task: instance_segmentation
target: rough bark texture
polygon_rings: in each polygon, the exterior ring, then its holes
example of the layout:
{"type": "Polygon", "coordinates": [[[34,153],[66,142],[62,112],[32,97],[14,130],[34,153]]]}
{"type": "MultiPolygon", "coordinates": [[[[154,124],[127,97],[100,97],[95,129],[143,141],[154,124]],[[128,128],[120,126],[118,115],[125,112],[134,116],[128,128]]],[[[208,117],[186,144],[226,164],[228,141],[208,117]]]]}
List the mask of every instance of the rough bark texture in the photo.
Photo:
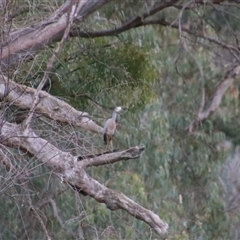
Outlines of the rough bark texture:
{"type": "MultiPolygon", "coordinates": [[[[11,146],[12,147],[26,150],[33,155],[37,157],[40,161],[48,166],[61,178],[75,190],[81,191],[97,200],[98,202],[105,203],[110,210],[123,209],[133,216],[149,224],[158,234],[165,233],[169,226],[155,214],[139,205],[121,193],[110,189],[101,184],[86,173],[85,169],[88,165],[88,163],[83,161],[78,163],[77,157],[70,154],[70,153],[62,151],[52,145],[52,144],[36,135],[30,128],[22,128],[21,126],[5,122],[2,127],[1,132],[1,140],[2,144],[11,146]]],[[[134,158],[139,156],[142,151],[142,148],[137,147],[122,152],[118,155],[121,159],[121,156],[134,158]]],[[[116,153],[112,153],[112,158],[110,153],[108,156],[108,163],[112,159],[116,159],[116,153]]],[[[92,162],[95,162],[95,166],[98,159],[93,159],[92,162]]]]}
{"type": "MultiPolygon", "coordinates": [[[[143,147],[135,147],[124,151],[106,154],[81,160],[80,162],[78,156],[74,156],[67,152],[62,151],[54,146],[46,140],[38,136],[29,126],[32,118],[33,112],[40,114],[54,120],[76,126],[99,133],[103,133],[103,128],[90,119],[87,113],[78,111],[63,101],[41,90],[41,84],[37,90],[17,83],[1,75],[0,78],[0,99],[5,103],[18,106],[20,108],[29,110],[30,114],[25,124],[19,125],[13,124],[0,119],[0,141],[2,145],[9,146],[20,150],[24,150],[31,154],[40,161],[52,169],[61,179],[75,190],[83,193],[92,197],[99,202],[104,203],[110,210],[123,209],[133,216],[147,223],[156,233],[161,234],[167,231],[168,225],[155,214],[139,205],[120,192],[115,191],[108,188],[89,176],[86,171],[86,167],[110,164],[115,163],[119,161],[138,158],[144,149],[143,147]]],[[[33,58],[37,52],[62,39],[64,34],[68,35],[71,27],[69,20],[73,23],[78,23],[105,4],[112,0],[67,0],[64,4],[45,20],[36,24],[9,33],[0,44],[0,70],[3,72],[16,65],[33,58]],[[69,31],[66,31],[67,26],[69,31]]],[[[122,27],[119,32],[124,31],[142,24],[142,20],[179,1],[173,0],[157,4],[148,12],[131,20],[122,27]]],[[[1,150],[0,157],[9,168],[13,167],[8,163],[8,159],[4,157],[4,153],[1,150]]],[[[46,76],[53,65],[55,55],[46,70],[46,76]]],[[[44,231],[49,238],[47,228],[42,224],[44,231]]],[[[47,77],[42,82],[42,86],[47,77]]]]}
{"type": "MultiPolygon", "coordinates": [[[[36,112],[54,120],[80,127],[99,133],[103,133],[103,128],[95,123],[89,118],[87,113],[85,112],[78,111],[65,102],[51,95],[44,91],[39,91],[39,101],[35,109],[36,112]]],[[[24,85],[18,84],[0,75],[0,98],[8,102],[21,108],[30,109],[32,105],[34,98],[35,89],[28,87],[24,85]]]]}

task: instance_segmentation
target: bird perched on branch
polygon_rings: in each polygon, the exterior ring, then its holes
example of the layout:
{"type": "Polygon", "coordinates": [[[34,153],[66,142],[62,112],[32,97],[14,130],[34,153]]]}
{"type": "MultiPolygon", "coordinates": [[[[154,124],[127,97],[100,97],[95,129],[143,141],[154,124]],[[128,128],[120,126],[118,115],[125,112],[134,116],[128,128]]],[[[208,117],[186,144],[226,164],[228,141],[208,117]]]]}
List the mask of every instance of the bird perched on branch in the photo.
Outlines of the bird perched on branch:
{"type": "Polygon", "coordinates": [[[116,129],[117,122],[116,124],[117,115],[121,110],[122,112],[122,106],[121,108],[120,106],[115,108],[112,114],[112,117],[108,119],[105,123],[104,128],[104,141],[107,148],[110,142],[111,147],[112,151],[113,149],[112,139],[115,133],[116,129]]]}

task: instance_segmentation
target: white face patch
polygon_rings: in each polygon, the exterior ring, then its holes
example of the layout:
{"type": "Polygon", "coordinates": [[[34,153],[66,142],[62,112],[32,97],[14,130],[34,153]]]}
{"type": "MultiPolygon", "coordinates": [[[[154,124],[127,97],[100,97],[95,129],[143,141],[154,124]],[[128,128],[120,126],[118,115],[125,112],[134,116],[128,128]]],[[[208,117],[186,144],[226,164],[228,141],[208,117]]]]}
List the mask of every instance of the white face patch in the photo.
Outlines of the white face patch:
{"type": "Polygon", "coordinates": [[[121,108],[123,107],[120,106],[116,107],[115,111],[118,112],[119,112],[123,109],[121,108]]]}

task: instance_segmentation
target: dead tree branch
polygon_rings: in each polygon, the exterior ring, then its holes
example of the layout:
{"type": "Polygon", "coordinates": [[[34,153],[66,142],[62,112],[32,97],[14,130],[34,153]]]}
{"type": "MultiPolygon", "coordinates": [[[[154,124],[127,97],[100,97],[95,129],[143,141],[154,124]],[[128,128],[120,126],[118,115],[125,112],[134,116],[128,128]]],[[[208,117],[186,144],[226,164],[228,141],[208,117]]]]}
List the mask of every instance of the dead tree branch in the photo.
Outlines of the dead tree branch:
{"type": "Polygon", "coordinates": [[[223,80],[218,86],[215,91],[214,96],[208,108],[205,109],[207,110],[201,110],[201,107],[200,109],[195,120],[192,122],[188,128],[190,133],[192,133],[194,129],[195,126],[201,122],[202,122],[210,117],[218,108],[221,103],[222,99],[224,95],[228,89],[232,84],[236,76],[239,74],[240,70],[240,65],[236,66],[228,72],[225,76],[223,80]]]}
{"type": "Polygon", "coordinates": [[[1,52],[0,53],[0,68],[3,70],[20,62],[32,59],[35,53],[49,46],[53,43],[57,42],[61,40],[68,23],[68,13],[71,9],[75,9],[73,17],[73,22],[77,21],[78,22],[85,18],[90,14],[95,11],[102,6],[111,0],[98,0],[94,1],[88,0],[78,0],[76,1],[68,0],[58,9],[46,20],[34,25],[28,27],[23,29],[18,30],[9,34],[5,40],[0,45],[1,52]]]}
{"type": "MultiPolygon", "coordinates": [[[[85,112],[78,111],[65,102],[51,95],[44,91],[39,91],[39,101],[36,106],[35,111],[47,117],[60,122],[70,124],[74,126],[78,126],[94,132],[101,133],[103,132],[103,128],[95,123],[89,118],[87,113],[85,112]]],[[[0,75],[0,98],[6,101],[23,109],[30,109],[32,105],[34,98],[35,89],[28,87],[24,85],[18,84],[0,75]]]]}
{"type": "MultiPolygon", "coordinates": [[[[106,36],[116,36],[124,32],[133,28],[135,28],[150,25],[160,25],[177,29],[179,29],[179,24],[177,23],[172,23],[167,21],[163,19],[147,20],[143,21],[142,19],[139,19],[138,22],[126,23],[114,29],[107,30],[93,31],[85,32],[87,31],[81,31],[77,29],[73,29],[69,32],[71,37],[93,38],[94,38],[106,36]]],[[[239,54],[239,49],[233,45],[222,42],[215,38],[206,36],[204,34],[197,32],[191,31],[189,28],[181,26],[181,31],[189,34],[198,38],[204,39],[209,42],[217,45],[225,49],[227,49],[234,52],[239,54]]]]}
{"type": "Polygon", "coordinates": [[[86,167],[97,166],[115,163],[124,160],[128,160],[138,158],[143,151],[144,151],[144,147],[135,146],[137,147],[130,148],[130,149],[119,152],[110,153],[98,156],[94,158],[89,158],[82,160],[77,164],[82,167],[86,167]]]}
{"type": "MultiPolygon", "coordinates": [[[[129,30],[133,28],[150,25],[160,25],[177,29],[179,28],[179,24],[175,23],[172,23],[162,19],[158,19],[160,20],[146,20],[139,23],[138,25],[134,26],[128,25],[128,28],[123,28],[123,25],[115,29],[90,32],[79,31],[75,29],[71,30],[70,35],[70,36],[74,37],[93,38],[107,36],[116,36],[125,31],[129,30]]],[[[202,35],[204,34],[194,32],[189,29],[186,27],[181,27],[182,32],[185,32],[194,36],[197,37],[204,39],[210,42],[220,46],[223,48],[235,51],[235,52],[239,52],[239,50],[234,46],[220,41],[214,38],[209,37],[202,35]]]]}
{"type": "Polygon", "coordinates": [[[79,162],[77,161],[77,157],[73,156],[69,153],[60,150],[44,139],[38,136],[29,128],[23,129],[21,126],[5,122],[2,128],[2,143],[18,149],[24,149],[38,158],[38,160],[50,167],[53,171],[74,189],[80,192],[82,191],[86,194],[92,197],[97,201],[101,203],[105,203],[110,210],[123,209],[136,218],[146,222],[156,233],[161,234],[166,232],[168,228],[167,223],[162,220],[155,214],[136,203],[120,192],[112,190],[101,184],[87,174],[84,168],[79,166],[79,162]]]}
{"type": "Polygon", "coordinates": [[[157,4],[151,9],[138,16],[135,17],[118,27],[114,29],[110,30],[106,30],[91,32],[87,32],[79,31],[78,29],[74,29],[70,31],[70,36],[75,37],[93,38],[97,37],[108,36],[116,36],[121,33],[133,28],[140,27],[138,26],[143,26],[144,22],[143,20],[150,16],[151,16],[163,10],[164,9],[172,6],[180,0],[173,0],[169,2],[163,2],[159,4],[157,4]]]}
{"type": "MultiPolygon", "coordinates": [[[[0,45],[1,50],[0,55],[1,62],[0,67],[3,70],[20,62],[32,59],[35,53],[49,46],[53,43],[60,41],[68,24],[68,13],[71,9],[75,8],[77,9],[76,14],[73,15],[73,22],[78,23],[95,11],[110,1],[111,0],[99,0],[95,1],[85,0],[86,1],[80,0],[74,1],[68,0],[47,19],[37,24],[16,31],[9,34],[0,45]],[[77,8],[77,6],[82,6],[77,8]]],[[[156,24],[167,26],[178,29],[179,28],[178,23],[172,23],[168,22],[163,19],[157,20],[144,20],[166,8],[173,6],[176,7],[181,7],[176,5],[180,0],[173,0],[169,2],[165,1],[156,5],[151,9],[133,18],[122,25],[114,29],[89,32],[84,32],[77,29],[72,29],[69,36],[76,37],[93,38],[107,36],[115,36],[130,29],[142,26],[156,24]]],[[[193,32],[186,28],[182,28],[181,30],[189,34],[205,39],[210,42],[212,42],[224,48],[238,52],[238,48],[220,41],[214,38],[208,37],[200,33],[193,32]]],[[[195,1],[191,4],[207,4],[206,1],[195,1]]],[[[223,1],[213,1],[212,5],[220,4],[223,1]]]]}
{"type": "Polygon", "coordinates": [[[44,75],[35,92],[33,98],[33,102],[31,107],[29,113],[28,117],[26,118],[23,124],[23,125],[28,126],[29,126],[30,123],[37,105],[39,101],[39,93],[40,91],[46,83],[49,77],[49,74],[51,70],[53,67],[55,60],[56,62],[57,55],[62,47],[65,41],[66,41],[70,31],[70,29],[73,23],[74,15],[77,13],[75,12],[79,12],[79,7],[81,10],[81,8],[83,4],[78,4],[81,6],[75,5],[77,6],[74,5],[71,10],[68,14],[68,21],[67,26],[64,32],[64,34],[60,42],[59,42],[57,47],[53,53],[47,65],[47,67],[44,73],[44,75]]]}

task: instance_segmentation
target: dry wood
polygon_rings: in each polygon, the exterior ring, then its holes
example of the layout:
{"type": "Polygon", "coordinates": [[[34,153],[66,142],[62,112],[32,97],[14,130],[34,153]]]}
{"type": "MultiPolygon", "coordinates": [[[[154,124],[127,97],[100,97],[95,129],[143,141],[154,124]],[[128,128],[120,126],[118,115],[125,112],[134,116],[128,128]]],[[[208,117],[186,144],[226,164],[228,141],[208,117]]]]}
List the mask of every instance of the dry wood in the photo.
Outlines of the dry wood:
{"type": "MultiPolygon", "coordinates": [[[[110,210],[123,209],[136,218],[148,223],[154,231],[159,234],[165,233],[168,228],[168,224],[162,220],[154,213],[144,208],[120,192],[112,190],[101,184],[86,173],[85,168],[88,164],[83,161],[78,163],[77,156],[73,156],[69,153],[60,150],[44,139],[36,135],[31,128],[22,128],[21,126],[5,122],[2,128],[2,144],[10,146],[18,149],[22,149],[26,150],[33,155],[40,161],[52,169],[55,173],[75,190],[86,194],[92,197],[97,201],[101,203],[105,203],[110,210]]],[[[123,156],[126,158],[130,153],[134,157],[139,156],[142,151],[140,147],[137,147],[121,153],[119,157],[123,156]]],[[[116,159],[116,153],[112,153],[112,159],[116,159]]],[[[111,162],[111,154],[107,157],[110,164],[111,162]]]]}
{"type": "Polygon", "coordinates": [[[74,1],[68,0],[58,9],[46,20],[34,25],[17,30],[9,34],[0,45],[0,60],[1,65],[0,66],[2,70],[8,69],[9,67],[17,64],[20,62],[32,59],[35,54],[39,51],[62,39],[63,35],[68,23],[68,12],[72,9],[76,9],[76,13],[74,11],[73,22],[77,21],[78,22],[85,18],[93,12],[111,0],[98,0],[94,1],[90,0],[78,0],[74,1]]]}
{"type": "MultiPolygon", "coordinates": [[[[70,124],[74,126],[78,126],[98,133],[103,133],[103,128],[95,123],[88,117],[88,113],[84,112],[78,111],[65,102],[51,95],[44,91],[39,91],[39,101],[35,108],[35,111],[47,117],[57,121],[70,124]]],[[[30,109],[32,105],[33,99],[34,101],[34,96],[36,89],[31,88],[24,85],[18,84],[0,75],[0,98],[12,104],[24,109],[30,109]]]]}

